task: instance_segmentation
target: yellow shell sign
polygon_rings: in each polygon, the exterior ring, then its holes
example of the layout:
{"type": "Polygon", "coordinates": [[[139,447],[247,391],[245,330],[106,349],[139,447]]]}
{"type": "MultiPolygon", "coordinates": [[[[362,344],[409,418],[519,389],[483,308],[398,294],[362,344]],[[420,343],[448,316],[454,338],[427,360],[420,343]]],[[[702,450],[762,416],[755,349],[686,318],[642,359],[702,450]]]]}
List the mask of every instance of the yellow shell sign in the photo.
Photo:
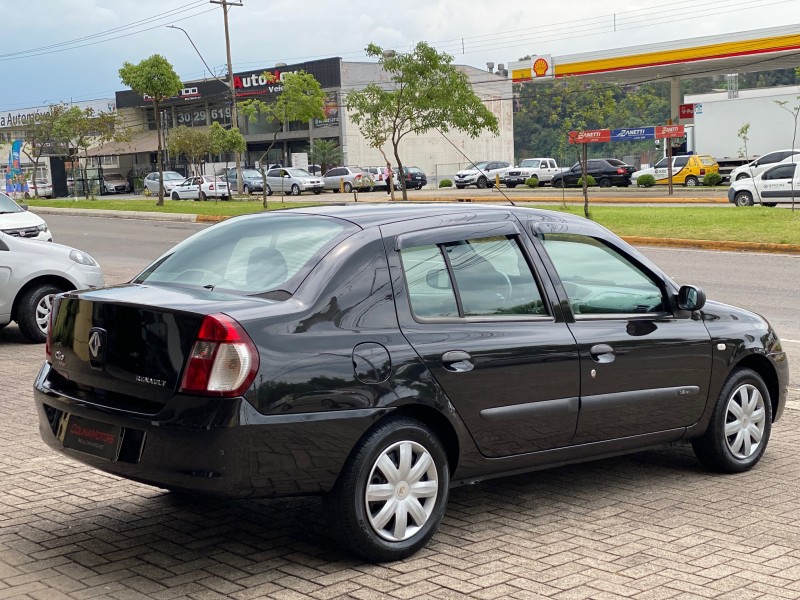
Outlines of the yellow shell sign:
{"type": "Polygon", "coordinates": [[[526,60],[509,63],[512,80],[515,82],[528,81],[538,79],[549,79],[555,76],[553,61],[551,55],[538,55],[526,60]]]}

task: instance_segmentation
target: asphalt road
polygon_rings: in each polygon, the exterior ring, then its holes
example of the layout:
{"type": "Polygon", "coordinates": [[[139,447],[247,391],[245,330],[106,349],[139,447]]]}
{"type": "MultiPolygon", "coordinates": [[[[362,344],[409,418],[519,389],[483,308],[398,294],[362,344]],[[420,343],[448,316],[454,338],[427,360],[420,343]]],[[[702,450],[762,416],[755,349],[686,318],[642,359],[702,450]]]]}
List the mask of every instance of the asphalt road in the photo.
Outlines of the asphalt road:
{"type": "MultiPolygon", "coordinates": [[[[677,249],[641,248],[644,253],[658,264],[679,283],[700,285],[706,291],[709,298],[753,310],[769,319],[784,341],[792,365],[800,365],[800,315],[795,304],[797,276],[800,271],[800,256],[772,254],[677,249]]],[[[150,262],[175,244],[209,225],[178,222],[91,217],[48,215],[47,220],[56,241],[87,251],[101,263],[108,283],[114,284],[128,280],[139,272],[150,262]]],[[[800,389],[800,368],[794,367],[791,385],[800,389]]]]}

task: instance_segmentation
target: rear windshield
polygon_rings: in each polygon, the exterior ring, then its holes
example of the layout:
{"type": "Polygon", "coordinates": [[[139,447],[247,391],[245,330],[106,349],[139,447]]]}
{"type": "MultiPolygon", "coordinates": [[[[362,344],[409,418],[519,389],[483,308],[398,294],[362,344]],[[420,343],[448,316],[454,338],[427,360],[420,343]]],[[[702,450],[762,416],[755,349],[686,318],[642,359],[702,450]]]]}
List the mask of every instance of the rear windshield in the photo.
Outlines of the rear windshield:
{"type": "Polygon", "coordinates": [[[627,166],[626,163],[616,159],[608,159],[607,161],[609,165],[614,166],[627,166]]]}
{"type": "Polygon", "coordinates": [[[154,283],[207,288],[251,295],[280,290],[292,293],[317,262],[340,241],[359,229],[354,225],[338,219],[311,215],[270,215],[232,219],[199,232],[178,245],[159,259],[135,279],[135,283],[154,283]]]}

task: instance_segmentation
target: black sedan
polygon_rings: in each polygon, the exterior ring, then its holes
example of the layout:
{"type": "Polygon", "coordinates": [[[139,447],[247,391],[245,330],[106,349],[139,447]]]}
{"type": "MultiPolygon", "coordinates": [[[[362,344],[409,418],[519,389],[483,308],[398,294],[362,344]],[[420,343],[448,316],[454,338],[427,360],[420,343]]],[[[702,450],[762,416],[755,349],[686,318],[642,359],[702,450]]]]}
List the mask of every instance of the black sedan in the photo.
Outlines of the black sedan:
{"type": "Polygon", "coordinates": [[[475,205],[383,205],[308,208],[236,217],[197,233],[164,254],[127,285],[61,294],[54,301],[45,362],[34,384],[41,436],[55,450],[104,471],[167,489],[245,497],[320,494],[326,496],[332,528],[347,547],[369,561],[404,559],[423,546],[440,525],[451,485],[680,442],[691,443],[700,462],[715,472],[745,472],[760,460],[787,399],[788,364],[778,336],[763,318],[746,310],[707,301],[700,287],[678,285],[638,251],[590,220],[542,210],[475,205]]]}
{"type": "MultiPolygon", "coordinates": [[[[637,169],[617,159],[608,158],[606,159],[588,159],[586,167],[587,174],[592,177],[600,187],[618,186],[627,187],[631,185],[631,176],[637,169]]],[[[554,187],[564,187],[581,185],[582,169],[579,161],[568,170],[553,176],[550,184],[554,187]]]]}

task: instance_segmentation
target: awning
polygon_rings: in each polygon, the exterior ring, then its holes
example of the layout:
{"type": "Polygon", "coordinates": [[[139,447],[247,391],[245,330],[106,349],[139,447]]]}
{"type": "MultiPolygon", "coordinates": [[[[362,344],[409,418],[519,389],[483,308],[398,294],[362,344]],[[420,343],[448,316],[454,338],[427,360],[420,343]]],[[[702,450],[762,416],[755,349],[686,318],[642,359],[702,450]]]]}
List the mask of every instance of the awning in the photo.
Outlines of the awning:
{"type": "Polygon", "coordinates": [[[121,155],[156,152],[158,146],[157,131],[146,131],[144,132],[138,132],[132,136],[131,140],[126,142],[111,142],[89,149],[86,156],[91,157],[121,155]]]}

